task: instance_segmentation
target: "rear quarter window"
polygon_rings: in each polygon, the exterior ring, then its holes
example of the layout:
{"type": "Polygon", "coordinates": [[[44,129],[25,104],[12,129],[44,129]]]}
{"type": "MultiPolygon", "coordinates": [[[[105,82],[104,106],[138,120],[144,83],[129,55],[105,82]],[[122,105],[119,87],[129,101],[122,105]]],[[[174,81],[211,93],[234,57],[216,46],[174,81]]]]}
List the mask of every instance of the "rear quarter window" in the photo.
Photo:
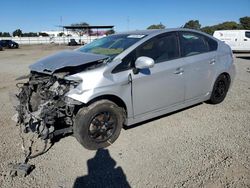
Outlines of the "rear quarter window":
{"type": "Polygon", "coordinates": [[[218,45],[217,41],[214,40],[208,37],[205,38],[205,39],[207,42],[209,49],[209,51],[213,51],[217,50],[218,46],[218,45]]]}

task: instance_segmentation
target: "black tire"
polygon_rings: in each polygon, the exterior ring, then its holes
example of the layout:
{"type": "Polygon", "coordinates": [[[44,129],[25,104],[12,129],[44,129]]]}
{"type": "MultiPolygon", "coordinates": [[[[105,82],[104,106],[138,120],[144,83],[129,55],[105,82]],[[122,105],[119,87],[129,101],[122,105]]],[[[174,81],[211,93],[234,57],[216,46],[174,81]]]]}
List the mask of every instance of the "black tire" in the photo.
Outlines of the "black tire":
{"type": "Polygon", "coordinates": [[[227,94],[229,88],[230,82],[225,74],[221,74],[216,80],[214,84],[213,90],[209,101],[207,101],[211,104],[218,104],[222,102],[225,98],[227,94]]]}
{"type": "Polygon", "coordinates": [[[102,100],[95,102],[88,106],[89,107],[84,107],[79,110],[76,116],[74,125],[73,127],[74,135],[77,140],[81,145],[87,149],[91,150],[95,150],[106,147],[110,145],[115,142],[119,135],[123,126],[124,120],[124,112],[123,108],[119,107],[114,103],[108,100],[102,100]]]}

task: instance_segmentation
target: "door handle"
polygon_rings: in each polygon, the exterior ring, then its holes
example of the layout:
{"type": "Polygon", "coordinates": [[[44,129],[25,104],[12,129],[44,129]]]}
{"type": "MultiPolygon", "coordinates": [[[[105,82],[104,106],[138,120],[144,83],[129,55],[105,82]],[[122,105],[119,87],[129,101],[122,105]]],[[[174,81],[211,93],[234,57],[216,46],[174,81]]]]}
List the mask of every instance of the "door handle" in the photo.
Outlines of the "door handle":
{"type": "Polygon", "coordinates": [[[175,72],[174,70],[174,74],[179,74],[179,75],[183,73],[185,71],[181,68],[177,68],[175,72]]]}
{"type": "Polygon", "coordinates": [[[214,65],[216,61],[217,60],[213,59],[209,61],[209,64],[213,65],[213,63],[214,65]]]}
{"type": "Polygon", "coordinates": [[[244,39],[244,41],[249,41],[246,39],[244,39]]]}

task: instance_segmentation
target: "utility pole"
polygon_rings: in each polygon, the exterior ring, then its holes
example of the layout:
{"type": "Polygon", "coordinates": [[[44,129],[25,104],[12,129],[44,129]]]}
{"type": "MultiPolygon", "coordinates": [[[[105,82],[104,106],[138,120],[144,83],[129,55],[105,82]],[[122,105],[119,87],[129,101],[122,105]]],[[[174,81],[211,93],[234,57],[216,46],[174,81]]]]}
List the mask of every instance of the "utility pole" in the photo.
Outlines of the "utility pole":
{"type": "Polygon", "coordinates": [[[127,31],[131,30],[130,29],[130,19],[128,15],[127,20],[127,31]]]}
{"type": "MultiPolygon", "coordinates": [[[[64,31],[64,27],[61,26],[63,26],[62,23],[62,19],[63,19],[61,15],[60,18],[60,25],[62,28],[63,36],[62,34],[63,40],[63,44],[65,44],[65,40],[64,31]]],[[[60,45],[60,42],[59,43],[60,45]]]]}
{"type": "Polygon", "coordinates": [[[62,16],[60,16],[60,24],[62,27],[62,16]]]}

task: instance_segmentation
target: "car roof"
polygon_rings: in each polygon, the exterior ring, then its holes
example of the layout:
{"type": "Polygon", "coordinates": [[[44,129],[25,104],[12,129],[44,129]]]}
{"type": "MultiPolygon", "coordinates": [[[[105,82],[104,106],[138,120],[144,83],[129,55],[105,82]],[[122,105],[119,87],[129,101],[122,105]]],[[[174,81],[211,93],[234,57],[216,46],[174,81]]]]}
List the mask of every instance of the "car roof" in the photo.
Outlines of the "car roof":
{"type": "MultiPolygon", "coordinates": [[[[132,35],[145,35],[149,36],[152,35],[152,36],[163,33],[175,31],[189,31],[203,34],[208,36],[208,35],[200,31],[191,29],[183,28],[170,28],[166,29],[157,29],[141,30],[131,31],[123,32],[119,32],[113,35],[125,34],[132,35]]],[[[209,37],[211,37],[210,35],[209,37]]]]}
{"type": "Polygon", "coordinates": [[[164,32],[166,32],[174,30],[175,29],[151,29],[147,30],[137,30],[133,31],[121,32],[115,33],[119,35],[120,34],[136,35],[152,35],[164,32]]]}

